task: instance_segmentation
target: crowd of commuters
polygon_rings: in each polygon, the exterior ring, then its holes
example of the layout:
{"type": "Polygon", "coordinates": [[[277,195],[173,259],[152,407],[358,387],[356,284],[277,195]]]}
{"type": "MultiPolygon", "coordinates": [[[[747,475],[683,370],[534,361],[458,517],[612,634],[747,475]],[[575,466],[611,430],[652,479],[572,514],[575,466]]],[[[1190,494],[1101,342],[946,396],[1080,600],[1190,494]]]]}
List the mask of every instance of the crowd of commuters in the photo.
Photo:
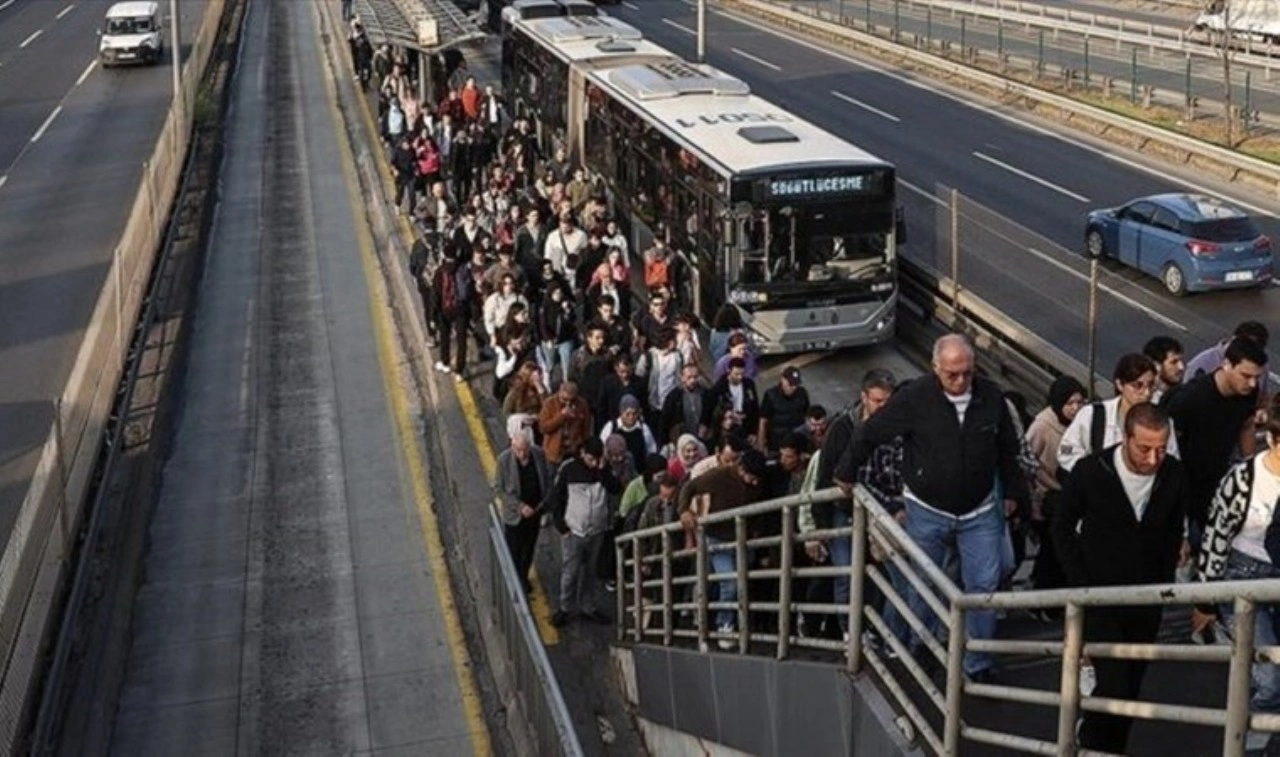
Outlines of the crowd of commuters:
{"type": "MultiPolygon", "coordinates": [[[[769,498],[861,483],[895,515],[910,538],[968,592],[991,592],[1007,586],[1028,542],[1037,546],[1030,582],[1040,588],[1280,577],[1280,528],[1272,527],[1280,486],[1280,410],[1268,387],[1266,327],[1243,322],[1231,336],[1186,360],[1181,343],[1163,335],[1116,362],[1113,398],[1091,402],[1085,387],[1068,376],[1054,381],[1039,413],[1028,417],[1023,400],[976,373],[973,347],[955,334],[936,342],[930,375],[900,383],[888,370],[869,370],[846,407],[833,412],[811,402],[799,369],[785,366],[774,386],[757,387],[757,361],[731,307],[716,317],[704,356],[699,323],[673,296],[679,262],[659,237],[639,256],[586,172],[554,147],[546,154],[529,121],[511,116],[493,87],[480,88],[462,63],[438,66],[433,98],[420,99],[411,85],[413,62],[367,46],[353,20],[352,49],[360,79],[376,82],[380,126],[396,181],[395,202],[421,226],[411,261],[441,371],[462,379],[491,360],[493,394],[506,416],[510,445],[498,458],[498,485],[512,558],[525,585],[544,521],[560,534],[561,577],[553,622],[610,622],[597,593],[616,590],[613,538],[619,531],[680,522],[687,547],[697,538],[699,518],[769,498]]],[[[846,499],[797,511],[802,564],[851,565],[849,539],[813,539],[809,533],[850,525],[852,504],[846,499]]],[[[1152,643],[1160,626],[1160,608],[1089,608],[1085,636],[1091,642],[1152,643]]],[[[1081,689],[1095,696],[1136,699],[1145,669],[1142,661],[1095,659],[1081,667],[1081,689]]],[[[1079,730],[1083,747],[1125,752],[1130,720],[1088,711],[1079,730]]],[[[1280,712],[1280,675],[1273,664],[1255,664],[1254,711],[1280,712]]],[[[797,600],[848,602],[849,579],[807,580],[792,591],[797,600]]],[[[847,638],[847,616],[797,614],[795,633],[847,638]]],[[[867,600],[883,610],[889,628],[914,655],[922,644],[893,606],[868,587],[867,600]]],[[[940,623],[916,589],[891,567],[888,572],[913,613],[937,633],[940,623]]],[[[1211,642],[1229,620],[1219,608],[1199,607],[1194,614],[1195,641],[1211,642]]],[[[993,612],[968,612],[965,631],[971,640],[995,637],[997,618],[993,612]]],[[[1257,643],[1276,644],[1280,614],[1269,606],[1257,612],[1257,643]]],[[[981,682],[996,674],[992,656],[973,651],[964,658],[965,674],[981,682]]],[[[738,614],[720,609],[712,636],[730,648],[738,614]]],[[[712,549],[712,572],[735,574],[737,552],[712,549]]],[[[709,525],[701,533],[711,548],[734,540],[733,526],[709,525]]],[[[752,536],[777,535],[781,523],[765,518],[749,525],[752,536]]],[[[776,549],[749,550],[754,568],[777,561],[776,549]]],[[[734,602],[737,582],[716,585],[717,602],[734,602]]],[[[1250,733],[1250,754],[1266,746],[1265,736],[1250,733]]]]}

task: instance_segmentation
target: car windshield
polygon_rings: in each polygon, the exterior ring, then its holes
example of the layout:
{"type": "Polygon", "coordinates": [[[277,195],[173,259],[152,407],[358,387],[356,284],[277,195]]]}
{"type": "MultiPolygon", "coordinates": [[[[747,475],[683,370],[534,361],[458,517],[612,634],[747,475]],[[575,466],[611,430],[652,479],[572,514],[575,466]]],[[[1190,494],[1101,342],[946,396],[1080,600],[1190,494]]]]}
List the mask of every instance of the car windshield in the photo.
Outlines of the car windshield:
{"type": "Polygon", "coordinates": [[[150,18],[142,17],[135,18],[114,18],[108,19],[107,26],[107,33],[114,35],[144,34],[152,31],[152,23],[150,18]]]}
{"type": "Polygon", "coordinates": [[[1251,241],[1260,236],[1260,232],[1249,217],[1237,217],[1233,218],[1224,218],[1194,222],[1188,224],[1189,237],[1210,242],[1236,242],[1251,241]]]}

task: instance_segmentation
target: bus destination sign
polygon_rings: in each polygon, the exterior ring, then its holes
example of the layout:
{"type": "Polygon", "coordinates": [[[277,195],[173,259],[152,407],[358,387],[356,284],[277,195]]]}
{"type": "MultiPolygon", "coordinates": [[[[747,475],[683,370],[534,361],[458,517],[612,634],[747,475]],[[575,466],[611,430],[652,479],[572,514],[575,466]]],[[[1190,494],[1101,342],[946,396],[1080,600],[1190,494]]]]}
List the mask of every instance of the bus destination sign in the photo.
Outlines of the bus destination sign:
{"type": "Polygon", "coordinates": [[[763,200],[819,199],[854,196],[880,192],[883,188],[882,175],[878,172],[865,172],[853,174],[842,174],[801,177],[784,177],[763,179],[756,182],[756,199],[763,200]]]}

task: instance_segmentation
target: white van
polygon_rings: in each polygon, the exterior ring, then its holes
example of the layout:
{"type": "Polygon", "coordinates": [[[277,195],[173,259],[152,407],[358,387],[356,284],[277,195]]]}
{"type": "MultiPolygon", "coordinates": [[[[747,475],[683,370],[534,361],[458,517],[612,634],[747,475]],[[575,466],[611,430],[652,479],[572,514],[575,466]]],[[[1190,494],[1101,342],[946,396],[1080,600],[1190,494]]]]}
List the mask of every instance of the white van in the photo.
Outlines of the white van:
{"type": "Polygon", "coordinates": [[[108,10],[105,19],[105,28],[100,32],[99,53],[100,61],[104,67],[134,63],[153,64],[160,60],[163,50],[162,23],[159,11],[159,3],[151,0],[135,0],[113,4],[108,10]]]}

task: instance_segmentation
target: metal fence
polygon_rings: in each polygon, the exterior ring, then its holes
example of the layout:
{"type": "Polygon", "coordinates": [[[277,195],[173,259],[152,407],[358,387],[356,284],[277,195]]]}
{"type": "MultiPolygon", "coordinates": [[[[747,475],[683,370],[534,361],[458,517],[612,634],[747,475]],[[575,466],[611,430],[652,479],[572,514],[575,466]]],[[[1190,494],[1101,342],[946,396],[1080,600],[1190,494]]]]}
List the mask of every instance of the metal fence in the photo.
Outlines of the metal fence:
{"type": "Polygon", "coordinates": [[[957,755],[964,741],[991,744],[1023,753],[1077,755],[1076,724],[1081,710],[1159,721],[1199,724],[1223,729],[1223,756],[1243,756],[1246,731],[1280,732],[1280,716],[1249,712],[1250,666],[1255,662],[1280,663],[1280,647],[1254,647],[1254,618],[1260,604],[1280,602],[1280,581],[1250,581],[974,594],[966,594],[912,542],[898,522],[861,486],[853,493],[852,526],[798,534],[794,524],[798,508],[845,498],[838,489],[782,498],[701,517],[696,528],[696,547],[688,548],[680,522],[620,535],[616,541],[618,638],[638,643],[695,643],[703,650],[724,639],[740,652],[788,657],[794,648],[838,650],[853,674],[870,668],[929,750],[938,755],[957,755]],[[1219,708],[1082,696],[1079,686],[1081,657],[1226,664],[1227,704],[1219,708]],[[1082,635],[1087,608],[1126,606],[1185,606],[1210,603],[1234,604],[1232,645],[1200,647],[1171,644],[1086,643],[1082,635]],[[1063,641],[971,640],[963,630],[967,613],[1015,608],[1057,608],[1063,611],[1063,641]],[[966,651],[1062,660],[1058,690],[972,682],[963,673],[963,659],[966,651]],[[964,695],[1057,709],[1056,737],[1053,741],[1012,730],[972,727],[965,722],[964,695]],[[851,539],[851,566],[797,567],[796,550],[809,540],[851,539]],[[791,594],[795,579],[850,577],[848,604],[801,602],[791,594]],[[793,632],[795,614],[847,616],[848,633],[844,642],[804,637],[793,632]],[[889,606],[921,642],[921,650],[914,658],[886,618],[889,606]],[[713,546],[704,538],[707,525],[732,523],[736,538],[713,546]],[[734,572],[713,573],[711,554],[724,551],[735,554],[734,572]],[[714,628],[708,619],[713,611],[736,612],[736,630],[714,628]],[[864,586],[874,585],[884,594],[886,613],[864,603],[864,586]],[[884,647],[862,643],[863,629],[873,629],[901,663],[891,666],[884,647]],[[715,585],[727,581],[736,583],[736,602],[714,601],[715,585]],[[906,596],[907,587],[919,594],[931,617],[917,616],[906,596]],[[755,535],[755,525],[772,518],[781,526],[777,534],[755,535]],[[769,618],[773,632],[753,631],[752,616],[769,618]],[[765,567],[752,567],[749,557],[766,550],[772,556],[765,567]],[[940,686],[926,666],[946,671],[940,686]]]}
{"type": "Polygon", "coordinates": [[[515,697],[536,741],[536,755],[580,757],[583,752],[571,719],[505,542],[503,525],[494,509],[490,508],[489,544],[491,569],[491,592],[495,621],[503,639],[507,662],[513,674],[516,688],[515,697]]]}

